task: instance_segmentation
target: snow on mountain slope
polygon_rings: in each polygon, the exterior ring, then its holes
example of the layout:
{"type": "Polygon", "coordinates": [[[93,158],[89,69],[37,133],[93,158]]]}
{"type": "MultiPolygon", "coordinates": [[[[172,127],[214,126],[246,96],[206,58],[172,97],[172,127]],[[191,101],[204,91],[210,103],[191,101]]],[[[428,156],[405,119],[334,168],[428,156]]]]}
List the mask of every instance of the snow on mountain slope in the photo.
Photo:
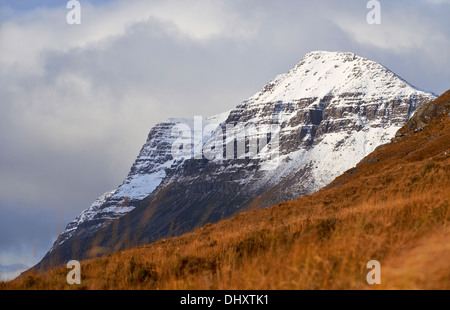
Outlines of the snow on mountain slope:
{"type": "Polygon", "coordinates": [[[415,88],[381,65],[351,53],[318,51],[307,54],[290,72],[278,76],[266,85],[257,93],[229,112],[203,119],[201,127],[194,123],[199,118],[185,119],[171,119],[154,127],[126,179],[116,191],[103,196],[71,223],[55,243],[54,249],[77,234],[85,239],[109,223],[138,208],[143,200],[153,208],[152,217],[146,225],[143,242],[165,235],[175,222],[184,223],[176,232],[181,234],[205,222],[213,222],[249,208],[268,206],[315,192],[352,167],[377,147],[390,141],[419,106],[434,99],[434,95],[415,88]],[[214,131],[198,133],[206,128],[220,128],[226,134],[227,126],[233,126],[242,131],[253,128],[244,139],[261,142],[261,133],[270,134],[272,140],[277,137],[277,148],[265,146],[253,160],[226,159],[220,158],[205,160],[199,151],[214,138],[214,131]],[[192,147],[183,156],[173,157],[173,144],[181,137],[192,147]],[[200,149],[192,139],[197,132],[201,138],[200,149]],[[265,197],[255,205],[254,197],[265,197]]]}
{"type": "MultiPolygon", "coordinates": [[[[115,205],[131,204],[135,201],[139,201],[150,195],[161,183],[166,176],[166,169],[170,169],[180,164],[179,158],[173,158],[172,153],[172,146],[178,137],[177,125],[184,125],[189,132],[185,138],[190,140],[192,130],[194,130],[194,119],[184,118],[170,118],[168,122],[156,125],[151,131],[148,138],[132,168],[127,178],[114,194],[110,197],[109,202],[115,205]]],[[[202,122],[202,129],[211,123],[215,123],[219,124],[225,121],[228,114],[228,112],[205,118],[202,122]]],[[[188,144],[193,142],[189,140],[188,144]]],[[[181,130],[186,128],[180,127],[181,130]]],[[[193,151],[195,147],[191,147],[193,151]]]]}
{"type": "MultiPolygon", "coordinates": [[[[276,122],[279,126],[280,157],[275,159],[275,164],[269,161],[259,163],[261,167],[273,165],[277,168],[270,173],[251,176],[255,179],[254,188],[258,189],[269,184],[275,185],[285,179],[293,178],[288,191],[281,193],[284,199],[295,198],[300,195],[312,193],[331,182],[337,176],[356,165],[365,156],[372,152],[377,146],[387,143],[411,116],[417,107],[422,103],[433,100],[435,96],[415,88],[380,64],[358,56],[352,53],[318,51],[307,54],[302,61],[286,74],[279,75],[261,90],[231,112],[230,120],[260,127],[276,122]],[[297,176],[299,169],[310,167],[305,171],[297,176]]],[[[269,203],[276,203],[275,199],[269,203]]]]}
{"type": "MultiPolygon", "coordinates": [[[[181,160],[172,158],[172,145],[177,138],[175,127],[181,124],[194,129],[194,119],[182,118],[171,118],[167,122],[158,124],[150,131],[147,141],[142,148],[140,153],[133,165],[129,174],[122,184],[114,191],[106,193],[99,197],[89,208],[85,210],[73,221],[69,223],[64,231],[58,238],[51,251],[73,236],[76,231],[82,229],[96,231],[106,223],[121,217],[135,208],[135,204],[150,195],[161,183],[166,176],[166,169],[171,169],[183,163],[184,159],[181,160]]],[[[212,123],[223,123],[230,112],[226,112],[203,119],[203,126],[205,127],[212,123]]]]}
{"type": "Polygon", "coordinates": [[[395,94],[401,97],[408,96],[414,91],[419,91],[380,64],[358,56],[352,53],[340,52],[332,52],[316,51],[308,54],[292,69],[286,74],[277,77],[267,85],[264,89],[253,96],[249,100],[250,102],[256,104],[263,102],[281,101],[286,102],[291,102],[303,98],[312,98],[310,97],[322,98],[328,95],[333,94],[360,93],[365,97],[391,97],[395,94]]]}

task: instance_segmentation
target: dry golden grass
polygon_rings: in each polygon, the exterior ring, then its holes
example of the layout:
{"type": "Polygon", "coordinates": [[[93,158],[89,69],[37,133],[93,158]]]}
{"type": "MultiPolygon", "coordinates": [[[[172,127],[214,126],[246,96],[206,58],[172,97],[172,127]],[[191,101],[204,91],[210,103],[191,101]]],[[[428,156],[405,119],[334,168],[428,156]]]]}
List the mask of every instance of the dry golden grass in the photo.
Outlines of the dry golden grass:
{"type": "Polygon", "coordinates": [[[366,283],[366,263],[371,260],[379,260],[382,267],[382,284],[378,289],[450,289],[450,215],[449,211],[450,191],[450,119],[445,117],[435,121],[423,131],[376,151],[357,167],[337,179],[329,186],[316,194],[270,208],[244,213],[177,238],[165,240],[146,246],[82,262],[82,286],[69,286],[66,282],[67,269],[60,267],[43,274],[29,274],[9,283],[0,285],[4,289],[184,289],[192,290],[203,289],[269,289],[373,289],[366,283]]]}

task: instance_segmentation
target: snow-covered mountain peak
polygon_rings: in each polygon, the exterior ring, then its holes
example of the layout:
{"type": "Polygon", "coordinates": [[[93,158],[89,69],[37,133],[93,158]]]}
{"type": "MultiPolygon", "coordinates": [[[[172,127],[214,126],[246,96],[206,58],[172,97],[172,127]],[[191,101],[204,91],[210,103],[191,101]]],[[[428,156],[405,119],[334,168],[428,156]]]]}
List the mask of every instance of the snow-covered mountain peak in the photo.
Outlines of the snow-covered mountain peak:
{"type": "Polygon", "coordinates": [[[365,97],[374,97],[380,99],[395,95],[403,97],[419,90],[408,83],[380,64],[348,52],[336,52],[316,51],[306,54],[301,61],[286,74],[280,75],[264,86],[262,90],[247,100],[247,103],[254,104],[278,101],[291,102],[306,98],[322,98],[326,96],[338,96],[350,93],[357,93],[365,97]]]}
{"type": "MultiPolygon", "coordinates": [[[[125,239],[132,238],[135,244],[148,242],[171,235],[186,232],[209,222],[214,222],[246,210],[265,207],[315,192],[355,165],[378,146],[388,143],[421,105],[435,99],[435,95],[417,89],[377,62],[346,52],[315,51],[308,54],[288,72],[277,76],[254,95],[230,111],[210,117],[190,115],[186,118],[172,118],[153,127],[126,179],[116,191],[105,194],[68,226],[56,242],[47,260],[52,262],[52,256],[61,255],[57,260],[82,257],[87,250],[83,249],[73,255],[73,243],[82,240],[90,244],[96,233],[103,233],[96,240],[114,248],[125,239]],[[202,157],[202,146],[213,140],[218,142],[213,149],[223,146],[220,140],[225,132],[225,145],[238,148],[238,136],[245,135],[242,149],[246,156],[219,160],[202,157]],[[189,150],[186,156],[174,158],[173,150],[177,150],[180,133],[189,150]],[[255,143],[260,154],[250,159],[250,143],[255,143]],[[114,226],[127,212],[120,229],[114,226]],[[116,233],[128,231],[132,234],[126,236],[116,233]],[[269,140],[277,143],[269,147],[269,140]],[[138,225],[142,231],[133,231],[138,225]],[[195,146],[195,140],[203,145],[195,146]]],[[[234,151],[226,149],[226,154],[234,155],[234,151]]]]}

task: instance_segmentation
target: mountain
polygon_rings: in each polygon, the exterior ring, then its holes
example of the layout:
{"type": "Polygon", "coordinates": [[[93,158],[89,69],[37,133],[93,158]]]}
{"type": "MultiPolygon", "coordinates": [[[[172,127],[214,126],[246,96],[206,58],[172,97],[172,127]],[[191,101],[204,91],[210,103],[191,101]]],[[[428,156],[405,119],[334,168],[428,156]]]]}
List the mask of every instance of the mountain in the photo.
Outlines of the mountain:
{"type": "Polygon", "coordinates": [[[248,210],[262,208],[315,192],[355,165],[378,147],[389,142],[400,128],[411,118],[418,107],[435,99],[435,95],[415,88],[380,64],[351,53],[316,51],[308,54],[290,71],[273,79],[258,92],[229,112],[207,118],[171,119],[154,127],[123,184],[115,191],[102,196],[66,228],[36,269],[60,265],[71,259],[85,259],[178,235],[248,210]]]}
{"type": "MultiPolygon", "coordinates": [[[[147,245],[82,262],[83,278],[80,289],[202,290],[337,290],[360,289],[450,290],[450,195],[450,90],[434,101],[423,105],[409,122],[399,131],[394,141],[377,149],[358,164],[338,177],[333,182],[316,193],[260,210],[249,211],[178,237],[163,240],[147,245]],[[376,259],[381,265],[381,285],[367,284],[368,262],[376,259]]],[[[6,289],[69,289],[66,280],[67,269],[63,266],[38,275],[30,274],[0,287],[6,289]]]]}

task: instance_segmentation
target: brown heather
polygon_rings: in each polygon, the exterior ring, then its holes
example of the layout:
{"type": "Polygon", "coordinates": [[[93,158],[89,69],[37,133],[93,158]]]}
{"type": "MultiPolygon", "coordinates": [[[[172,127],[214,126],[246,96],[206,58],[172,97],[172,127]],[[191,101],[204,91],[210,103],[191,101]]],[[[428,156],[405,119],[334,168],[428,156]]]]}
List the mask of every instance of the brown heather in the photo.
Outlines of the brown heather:
{"type": "MultiPolygon", "coordinates": [[[[67,269],[63,267],[54,269],[42,274],[27,274],[8,284],[0,284],[1,289],[196,289],[270,289],[450,289],[450,214],[449,210],[450,192],[450,120],[448,111],[434,119],[424,130],[417,133],[410,132],[404,137],[374,152],[355,168],[347,172],[318,193],[262,210],[251,211],[213,225],[209,224],[191,233],[138,248],[82,262],[82,286],[69,286],[66,282],[67,269]],[[379,260],[382,267],[382,285],[375,287],[369,286],[366,281],[366,263],[371,260],[379,260]]],[[[448,105],[450,98],[449,91],[435,102],[448,105]]]]}

